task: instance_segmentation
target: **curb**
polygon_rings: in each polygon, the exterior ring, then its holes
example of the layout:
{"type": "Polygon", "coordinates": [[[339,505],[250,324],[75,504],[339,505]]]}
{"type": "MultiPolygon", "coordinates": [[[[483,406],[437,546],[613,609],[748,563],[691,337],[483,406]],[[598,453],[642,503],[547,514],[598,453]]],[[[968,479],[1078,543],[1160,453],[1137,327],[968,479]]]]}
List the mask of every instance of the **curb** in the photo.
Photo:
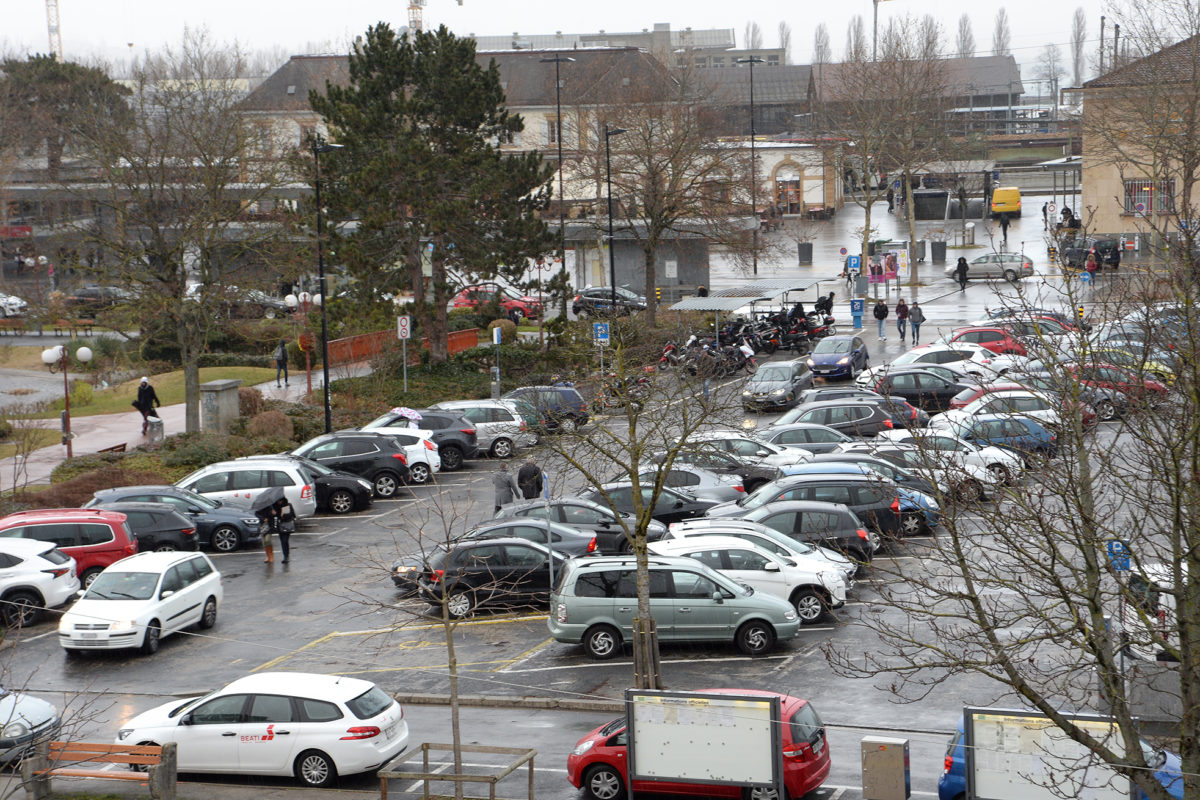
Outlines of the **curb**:
{"type": "MultiPolygon", "coordinates": [[[[625,713],[625,701],[619,700],[556,698],[517,697],[478,695],[458,695],[459,706],[481,708],[530,708],[542,710],[581,711],[592,711],[614,713],[625,713]]],[[[393,698],[403,705],[450,705],[450,696],[446,694],[422,693],[391,693],[393,698]]]]}

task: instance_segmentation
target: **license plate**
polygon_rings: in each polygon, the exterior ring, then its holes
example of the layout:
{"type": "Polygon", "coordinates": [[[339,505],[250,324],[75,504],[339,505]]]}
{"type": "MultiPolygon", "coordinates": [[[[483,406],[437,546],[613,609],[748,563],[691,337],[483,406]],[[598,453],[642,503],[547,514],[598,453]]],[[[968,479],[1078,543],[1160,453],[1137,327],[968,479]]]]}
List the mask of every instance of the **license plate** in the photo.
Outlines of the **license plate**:
{"type": "Polygon", "coordinates": [[[389,726],[384,729],[384,735],[386,740],[390,741],[395,737],[397,730],[397,726],[398,725],[394,724],[389,726]]]}
{"type": "Polygon", "coordinates": [[[99,634],[94,633],[82,633],[79,638],[86,639],[97,639],[99,634]]]}
{"type": "Polygon", "coordinates": [[[813,750],[814,754],[819,754],[823,751],[825,743],[824,738],[821,738],[813,744],[813,750]]]}

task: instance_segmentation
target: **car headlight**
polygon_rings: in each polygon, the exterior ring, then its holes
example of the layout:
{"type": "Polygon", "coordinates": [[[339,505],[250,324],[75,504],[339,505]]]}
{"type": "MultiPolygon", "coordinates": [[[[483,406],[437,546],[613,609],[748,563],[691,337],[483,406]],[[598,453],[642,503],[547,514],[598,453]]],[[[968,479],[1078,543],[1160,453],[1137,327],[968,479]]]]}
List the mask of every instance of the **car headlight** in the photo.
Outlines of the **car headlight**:
{"type": "Polygon", "coordinates": [[[407,565],[399,565],[393,568],[393,574],[400,575],[406,575],[414,573],[418,571],[417,566],[407,565]]]}
{"type": "Polygon", "coordinates": [[[260,524],[260,520],[257,518],[241,518],[241,522],[242,524],[256,527],[260,524]]]}
{"type": "Polygon", "coordinates": [[[135,626],[135,622],[131,620],[122,620],[114,622],[110,626],[110,631],[115,632],[134,630],[135,626]]]}
{"type": "Polygon", "coordinates": [[[851,357],[847,356],[842,358],[837,361],[838,365],[846,365],[850,363],[850,358],[851,357]]]}
{"type": "Polygon", "coordinates": [[[789,621],[793,621],[797,619],[796,611],[792,610],[784,611],[784,616],[785,620],[789,621]]]}
{"type": "Polygon", "coordinates": [[[0,733],[5,739],[19,739],[29,734],[31,730],[29,726],[24,721],[13,721],[6,725],[0,733]]]}
{"type": "Polygon", "coordinates": [[[577,744],[575,748],[571,751],[571,755],[576,756],[580,756],[591,750],[595,743],[595,739],[588,739],[577,744]]]}
{"type": "Polygon", "coordinates": [[[753,393],[749,390],[748,389],[743,391],[743,396],[749,396],[753,393]]]}
{"type": "Polygon", "coordinates": [[[358,479],[357,482],[362,488],[369,490],[373,489],[373,485],[369,482],[364,479],[358,479]]]}
{"type": "Polygon", "coordinates": [[[815,364],[815,360],[810,358],[806,360],[807,365],[811,368],[816,365],[815,364]]]}
{"type": "Polygon", "coordinates": [[[123,741],[134,733],[134,729],[120,729],[118,732],[118,739],[123,741]]]}
{"type": "Polygon", "coordinates": [[[772,396],[781,396],[787,393],[785,389],[780,388],[772,391],[772,396]]]}

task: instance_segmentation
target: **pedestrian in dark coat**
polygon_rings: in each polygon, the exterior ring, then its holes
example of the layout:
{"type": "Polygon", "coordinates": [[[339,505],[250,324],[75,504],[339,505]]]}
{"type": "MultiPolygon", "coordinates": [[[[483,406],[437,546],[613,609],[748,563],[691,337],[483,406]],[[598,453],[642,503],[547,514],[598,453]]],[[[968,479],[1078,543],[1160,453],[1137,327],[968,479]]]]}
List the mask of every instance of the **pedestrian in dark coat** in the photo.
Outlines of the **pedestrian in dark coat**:
{"type": "Polygon", "coordinates": [[[960,291],[965,292],[968,278],[969,267],[965,257],[959,256],[954,273],[960,285],[960,291]]]}
{"type": "Polygon", "coordinates": [[[1044,230],[1048,230],[1049,210],[1049,204],[1044,202],[1042,209],[1042,213],[1044,226],[1044,230]]]}
{"type": "Polygon", "coordinates": [[[1008,237],[1008,232],[1010,223],[1008,214],[1005,213],[1000,215],[1000,225],[1002,232],[1004,245],[1007,245],[1008,237]]]}
{"type": "Polygon", "coordinates": [[[288,385],[288,356],[285,341],[281,338],[272,354],[277,368],[276,383],[278,388],[280,385],[280,375],[282,374],[284,387],[288,385]]]}
{"type": "Polygon", "coordinates": [[[896,321],[901,343],[905,341],[907,324],[909,314],[909,307],[904,299],[900,298],[895,309],[896,317],[896,321]]]}
{"type": "Polygon", "coordinates": [[[137,392],[137,398],[132,404],[141,414],[143,419],[142,434],[146,435],[148,428],[148,421],[150,416],[158,417],[154,409],[161,406],[160,402],[153,387],[149,382],[148,377],[142,377],[137,392]]]}
{"type": "Polygon", "coordinates": [[[886,341],[886,320],[889,314],[889,309],[885,299],[879,299],[873,310],[873,315],[877,322],[880,341],[886,341]]]}
{"type": "Polygon", "coordinates": [[[894,213],[894,207],[895,193],[893,188],[889,187],[886,194],[886,198],[888,203],[888,213],[894,213]]]}
{"type": "Polygon", "coordinates": [[[908,312],[908,319],[911,331],[911,341],[914,346],[919,343],[919,332],[921,325],[925,320],[925,316],[917,301],[915,299],[908,312]]]}
{"type": "Polygon", "coordinates": [[[511,502],[522,493],[512,475],[508,472],[506,463],[502,461],[499,465],[498,471],[493,474],[495,513],[499,512],[502,506],[511,502]]]}
{"type": "Polygon", "coordinates": [[[535,499],[540,496],[543,490],[543,482],[542,471],[531,456],[519,469],[516,480],[524,499],[529,500],[535,499]]]}

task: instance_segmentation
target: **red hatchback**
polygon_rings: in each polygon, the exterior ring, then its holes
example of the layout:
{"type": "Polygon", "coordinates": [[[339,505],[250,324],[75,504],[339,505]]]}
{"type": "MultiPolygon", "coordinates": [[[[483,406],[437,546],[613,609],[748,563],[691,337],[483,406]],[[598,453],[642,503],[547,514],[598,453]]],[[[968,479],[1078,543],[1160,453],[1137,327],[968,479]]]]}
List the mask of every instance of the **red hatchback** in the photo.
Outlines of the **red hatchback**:
{"type": "Polygon", "coordinates": [[[452,299],[452,308],[475,308],[497,299],[505,314],[515,321],[519,321],[523,317],[536,318],[540,316],[542,307],[537,297],[521,294],[495,283],[487,283],[464,288],[452,299]]]}
{"type": "Polygon", "coordinates": [[[13,513],[0,520],[0,537],[32,539],[56,544],[63,553],[75,559],[80,583],[86,588],[108,565],[138,552],[138,543],[126,523],[127,516],[123,513],[96,509],[40,509],[13,513]]]}
{"type": "MultiPolygon", "coordinates": [[[[784,720],[782,748],[784,780],[788,798],[799,798],[821,786],[829,775],[831,762],[823,722],[809,701],[786,695],[762,691],[726,689],[708,689],[708,693],[723,693],[780,698],[782,715],[784,720]]],[[[582,737],[569,755],[567,765],[568,779],[573,786],[584,789],[587,797],[593,800],[621,800],[626,796],[627,776],[627,757],[626,720],[622,716],[582,737]]],[[[635,795],[645,792],[736,798],[744,796],[740,786],[638,780],[633,786],[635,795]]],[[[745,795],[753,800],[776,800],[774,790],[755,789],[745,795]]]]}
{"type": "Polygon", "coordinates": [[[1006,328],[999,326],[977,326],[961,328],[954,330],[946,342],[950,344],[960,342],[976,344],[1000,355],[1017,355],[1024,356],[1028,354],[1025,345],[1006,328]]]}
{"type": "Polygon", "coordinates": [[[1131,370],[1109,364],[1089,363],[1081,365],[1068,365],[1064,368],[1084,384],[1118,391],[1128,396],[1131,400],[1152,405],[1165,399],[1168,393],[1168,388],[1164,383],[1148,378],[1143,378],[1131,370]]]}

